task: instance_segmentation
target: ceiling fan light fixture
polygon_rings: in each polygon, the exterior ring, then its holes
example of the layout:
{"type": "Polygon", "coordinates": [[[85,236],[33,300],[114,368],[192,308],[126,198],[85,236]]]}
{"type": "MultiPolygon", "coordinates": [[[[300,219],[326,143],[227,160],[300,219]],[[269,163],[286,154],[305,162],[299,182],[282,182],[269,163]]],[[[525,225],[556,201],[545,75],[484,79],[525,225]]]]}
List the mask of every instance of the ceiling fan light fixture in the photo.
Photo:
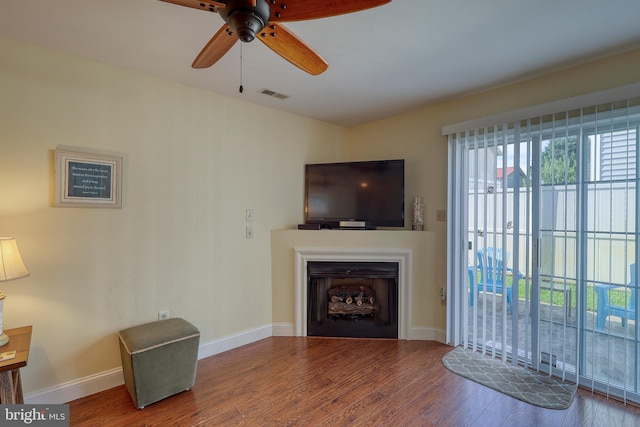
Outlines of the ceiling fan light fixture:
{"type": "Polygon", "coordinates": [[[230,28],[236,32],[238,39],[244,42],[251,42],[255,37],[269,22],[270,10],[268,3],[264,0],[258,0],[255,7],[245,4],[236,6],[237,2],[229,1],[226,8],[219,10],[219,13],[230,28]]]}

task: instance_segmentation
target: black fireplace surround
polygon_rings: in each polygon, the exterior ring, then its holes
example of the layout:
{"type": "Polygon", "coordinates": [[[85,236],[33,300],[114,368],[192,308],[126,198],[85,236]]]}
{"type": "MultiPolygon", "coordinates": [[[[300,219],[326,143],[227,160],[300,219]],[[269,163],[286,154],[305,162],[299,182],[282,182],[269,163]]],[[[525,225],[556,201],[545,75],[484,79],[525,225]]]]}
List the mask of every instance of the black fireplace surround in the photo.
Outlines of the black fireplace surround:
{"type": "Polygon", "coordinates": [[[398,280],[399,264],[395,262],[340,262],[312,261],[307,263],[307,336],[374,338],[398,338],[398,280]]]}

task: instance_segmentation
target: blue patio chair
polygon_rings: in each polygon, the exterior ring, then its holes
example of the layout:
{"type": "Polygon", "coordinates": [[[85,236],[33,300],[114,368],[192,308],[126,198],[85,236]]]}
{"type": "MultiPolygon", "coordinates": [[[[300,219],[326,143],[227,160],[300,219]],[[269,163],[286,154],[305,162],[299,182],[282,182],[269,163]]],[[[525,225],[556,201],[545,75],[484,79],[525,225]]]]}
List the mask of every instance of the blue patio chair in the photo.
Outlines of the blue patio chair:
{"type": "Polygon", "coordinates": [[[606,319],[610,316],[616,316],[621,318],[621,322],[623,327],[627,325],[627,320],[636,320],[636,295],[637,291],[636,272],[635,264],[630,264],[630,281],[625,288],[631,290],[631,295],[627,302],[626,306],[615,305],[610,300],[609,293],[612,289],[619,288],[624,289],[625,287],[613,284],[596,284],[595,289],[597,296],[596,329],[600,330],[604,329],[606,319]]]}
{"type": "MultiPolygon", "coordinates": [[[[503,264],[508,261],[509,253],[501,248],[496,248],[494,257],[494,248],[488,247],[485,251],[481,249],[477,251],[478,264],[477,269],[480,273],[480,279],[476,281],[476,267],[470,266],[468,270],[470,287],[470,306],[473,306],[476,293],[484,290],[486,284],[486,292],[495,292],[499,294],[504,294],[504,287],[506,289],[507,300],[510,312],[512,309],[512,287],[503,283],[503,264]]],[[[517,272],[515,280],[519,280],[522,276],[517,272]]],[[[507,271],[513,273],[513,269],[507,268],[507,271]]]]}

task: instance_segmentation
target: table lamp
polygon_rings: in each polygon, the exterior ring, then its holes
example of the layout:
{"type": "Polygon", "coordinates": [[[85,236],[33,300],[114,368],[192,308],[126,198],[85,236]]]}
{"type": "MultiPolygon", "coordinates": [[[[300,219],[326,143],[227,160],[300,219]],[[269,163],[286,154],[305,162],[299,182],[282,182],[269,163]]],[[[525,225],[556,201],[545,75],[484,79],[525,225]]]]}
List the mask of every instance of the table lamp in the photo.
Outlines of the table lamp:
{"type": "MultiPolygon", "coordinates": [[[[25,277],[29,275],[29,273],[24,264],[21,258],[15,239],[11,237],[0,237],[0,282],[2,282],[25,277]]],[[[0,346],[6,345],[9,341],[9,337],[3,332],[3,305],[5,296],[0,290],[0,346]]]]}

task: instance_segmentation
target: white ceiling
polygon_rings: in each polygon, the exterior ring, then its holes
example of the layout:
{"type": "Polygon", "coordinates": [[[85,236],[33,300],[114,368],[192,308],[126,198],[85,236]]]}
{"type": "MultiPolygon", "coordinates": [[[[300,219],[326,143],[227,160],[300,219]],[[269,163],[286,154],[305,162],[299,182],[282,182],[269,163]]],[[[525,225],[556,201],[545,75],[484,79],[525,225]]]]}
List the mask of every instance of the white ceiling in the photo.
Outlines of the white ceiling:
{"type": "Polygon", "coordinates": [[[154,0],[4,0],[0,4],[0,35],[176,81],[258,104],[349,127],[414,110],[434,102],[483,90],[634,48],[640,47],[640,0],[394,0],[389,4],[354,14],[284,24],[329,62],[329,70],[318,76],[311,76],[285,61],[257,40],[248,44],[237,43],[225,57],[209,69],[196,70],[189,67],[197,54],[223,23],[219,15],[154,0]],[[290,96],[283,100],[260,94],[264,88],[290,96]],[[239,93],[241,48],[243,94],[239,93]]]}

